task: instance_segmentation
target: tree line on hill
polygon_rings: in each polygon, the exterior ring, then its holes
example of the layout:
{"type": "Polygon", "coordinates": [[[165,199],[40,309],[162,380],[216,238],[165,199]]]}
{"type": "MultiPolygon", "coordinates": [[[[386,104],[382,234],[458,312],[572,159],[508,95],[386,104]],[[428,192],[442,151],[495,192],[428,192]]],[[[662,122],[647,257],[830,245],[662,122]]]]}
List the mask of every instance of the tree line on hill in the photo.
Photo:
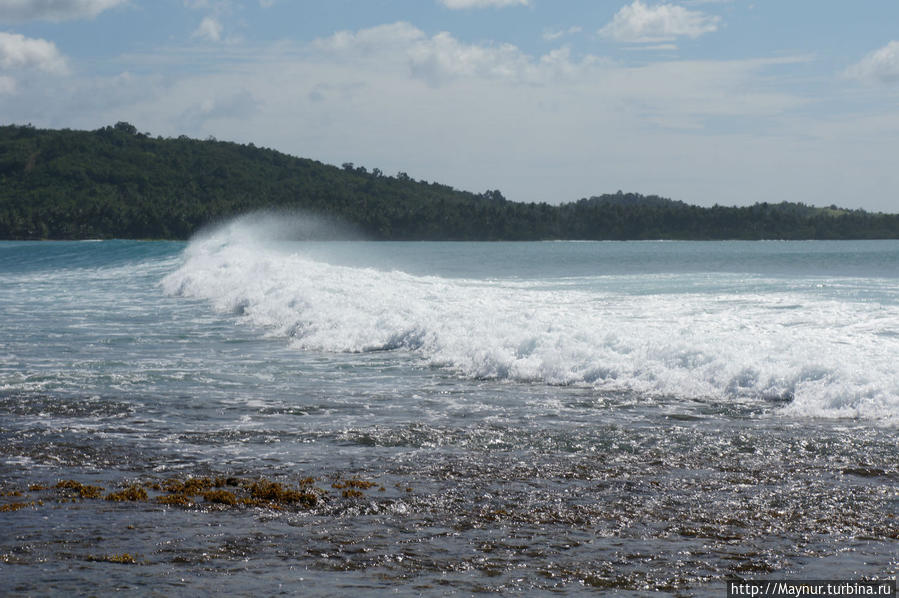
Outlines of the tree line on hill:
{"type": "Polygon", "coordinates": [[[94,238],[185,239],[209,223],[261,209],[296,209],[347,222],[369,238],[383,240],[539,240],[562,239],[607,240],[666,239],[842,239],[899,238],[899,215],[809,206],[799,203],[759,203],[746,207],[700,207],[660,197],[626,193],[607,194],[558,205],[511,202],[496,189],[476,194],[434,182],[417,181],[402,172],[392,176],[348,163],[338,167],[256,146],[206,139],[152,137],[124,121],[95,131],[48,130],[25,126],[0,126],[0,239],[81,239],[94,238]]]}

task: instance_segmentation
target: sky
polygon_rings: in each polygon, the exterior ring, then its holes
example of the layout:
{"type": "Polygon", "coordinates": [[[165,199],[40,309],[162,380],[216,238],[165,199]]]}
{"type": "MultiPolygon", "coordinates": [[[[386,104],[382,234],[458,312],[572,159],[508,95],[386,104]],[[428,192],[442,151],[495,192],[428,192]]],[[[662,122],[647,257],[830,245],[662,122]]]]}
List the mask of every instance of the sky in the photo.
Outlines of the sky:
{"type": "Polygon", "coordinates": [[[671,0],[95,0],[0,0],[0,123],[91,130],[126,120],[152,136],[214,138],[266,147],[336,165],[348,162],[475,192],[498,188],[510,200],[561,203],[619,190],[658,195],[702,206],[791,201],[899,213],[899,2],[895,0],[671,0]]]}

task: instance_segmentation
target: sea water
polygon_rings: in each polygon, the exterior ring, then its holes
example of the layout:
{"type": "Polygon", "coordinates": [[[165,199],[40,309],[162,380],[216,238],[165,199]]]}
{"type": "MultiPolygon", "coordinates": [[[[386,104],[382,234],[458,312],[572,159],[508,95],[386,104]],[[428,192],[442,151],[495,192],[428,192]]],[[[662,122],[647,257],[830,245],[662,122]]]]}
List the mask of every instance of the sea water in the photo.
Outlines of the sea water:
{"type": "Polygon", "coordinates": [[[189,242],[0,242],[0,508],[0,574],[6,591],[19,594],[131,592],[149,594],[295,594],[335,595],[516,593],[723,594],[725,579],[896,577],[899,541],[899,242],[647,242],[403,243],[292,241],[267,222],[249,218],[208,231],[189,242]],[[260,478],[316,492],[316,504],[220,504],[194,495],[190,504],[161,504],[167,480],[218,479],[237,496],[260,478]],[[144,500],[117,502],[101,498],[129,484],[149,490],[144,500]],[[62,479],[103,488],[100,498],[86,498],[56,487],[62,479]]]}

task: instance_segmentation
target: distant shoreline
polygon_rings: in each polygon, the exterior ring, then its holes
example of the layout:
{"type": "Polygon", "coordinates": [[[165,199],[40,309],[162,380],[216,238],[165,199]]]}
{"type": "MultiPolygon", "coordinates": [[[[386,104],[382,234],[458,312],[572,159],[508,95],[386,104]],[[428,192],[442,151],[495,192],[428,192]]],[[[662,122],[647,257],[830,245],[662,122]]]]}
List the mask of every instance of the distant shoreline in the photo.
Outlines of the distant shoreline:
{"type": "Polygon", "coordinates": [[[328,225],[326,238],[413,241],[796,240],[899,239],[899,215],[785,202],[762,202],[743,207],[700,207],[658,196],[616,192],[565,203],[520,203],[507,200],[498,189],[475,194],[435,182],[417,181],[402,171],[393,176],[348,163],[338,167],[254,146],[220,141],[153,137],[124,122],[94,131],[55,130],[13,125],[0,127],[0,240],[49,240],[124,239],[187,240],[204,228],[243,214],[261,211],[298,213],[328,225]]]}

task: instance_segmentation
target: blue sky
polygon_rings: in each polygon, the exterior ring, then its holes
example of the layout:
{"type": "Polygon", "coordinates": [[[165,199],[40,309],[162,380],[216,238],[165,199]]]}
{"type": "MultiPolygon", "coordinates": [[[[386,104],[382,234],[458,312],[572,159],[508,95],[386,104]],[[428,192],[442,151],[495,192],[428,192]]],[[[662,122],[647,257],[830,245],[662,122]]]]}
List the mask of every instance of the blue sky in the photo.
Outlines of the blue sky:
{"type": "Polygon", "coordinates": [[[899,213],[899,1],[871,0],[861,3],[825,0],[341,0],[0,0],[0,122],[58,128],[93,129],[124,120],[153,135],[208,137],[256,144],[334,164],[349,162],[477,192],[498,187],[510,200],[560,202],[618,190],[654,193],[700,205],[745,205],[760,201],[793,201],[899,213]]]}

